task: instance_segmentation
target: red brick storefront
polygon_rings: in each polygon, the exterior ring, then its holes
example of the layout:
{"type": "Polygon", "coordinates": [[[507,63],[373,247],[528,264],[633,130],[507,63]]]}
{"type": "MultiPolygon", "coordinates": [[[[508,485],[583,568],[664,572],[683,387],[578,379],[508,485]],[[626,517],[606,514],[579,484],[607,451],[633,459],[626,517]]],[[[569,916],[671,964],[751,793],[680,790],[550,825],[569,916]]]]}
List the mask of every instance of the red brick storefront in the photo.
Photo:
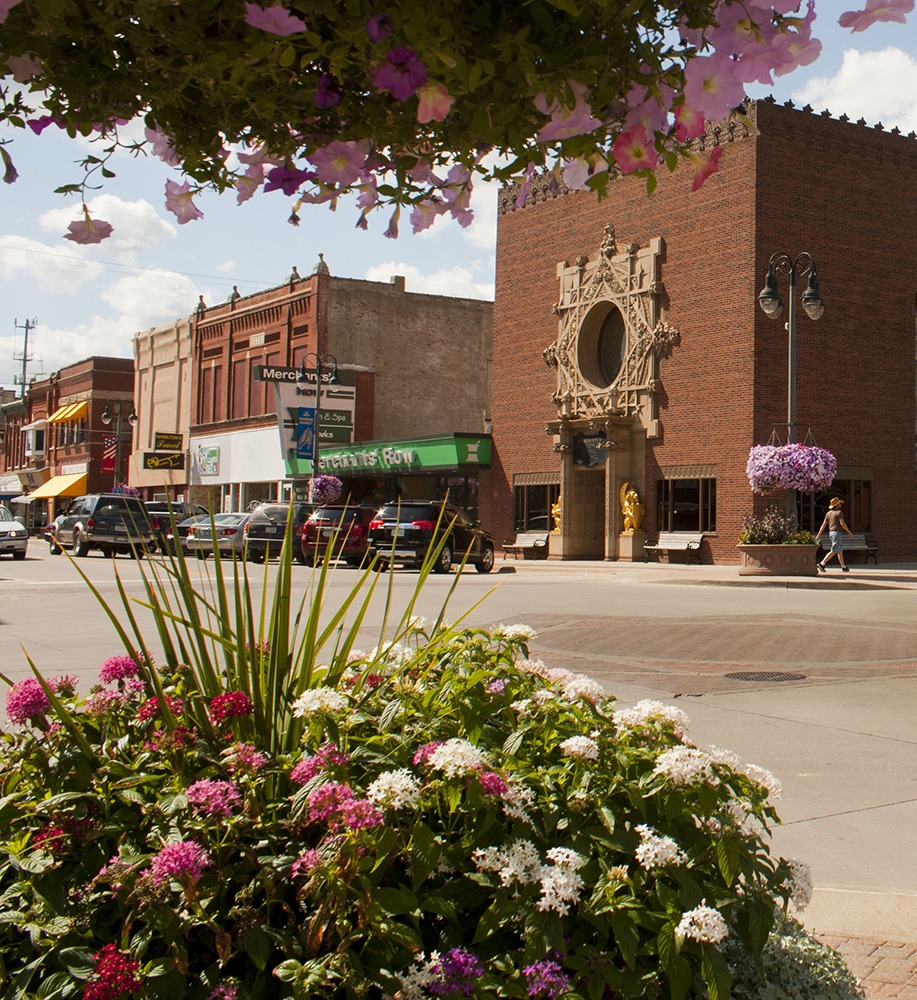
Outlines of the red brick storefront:
{"type": "MultiPolygon", "coordinates": [[[[694,487],[700,530],[705,530],[704,561],[737,562],[736,541],[744,513],[785,504],[785,495],[754,499],[744,474],[749,448],[787,431],[787,319],[769,320],[756,304],[771,254],[810,252],[817,265],[825,313],[816,323],[799,310],[797,324],[797,429],[836,454],[839,470],[833,491],[847,496],[854,529],[877,535],[883,561],[917,556],[917,477],[915,473],[915,294],[917,290],[917,141],[913,138],[764,101],[748,109],[758,134],[740,123],[712,128],[704,141],[723,145],[720,172],[693,194],[691,167],[661,173],[652,197],[640,178],[617,179],[605,201],[536,182],[524,208],[516,207],[517,190],[503,192],[498,230],[493,372],[493,437],[495,452],[490,494],[482,499],[482,518],[500,539],[526,528],[528,515],[540,521],[559,489],[565,502],[562,535],[551,547],[566,558],[623,558],[619,489],[632,481],[645,507],[644,528],[648,536],[692,516],[694,487]],[[620,348],[623,365],[618,376],[608,372],[608,357],[620,348]],[[583,441],[592,446],[589,464],[574,464],[573,453],[583,460],[583,441]],[[595,370],[596,349],[606,360],[595,370]]],[[[819,521],[826,495],[807,503],[802,522],[819,521]]],[[[788,300],[787,279],[779,276],[781,297],[788,300]]]]}

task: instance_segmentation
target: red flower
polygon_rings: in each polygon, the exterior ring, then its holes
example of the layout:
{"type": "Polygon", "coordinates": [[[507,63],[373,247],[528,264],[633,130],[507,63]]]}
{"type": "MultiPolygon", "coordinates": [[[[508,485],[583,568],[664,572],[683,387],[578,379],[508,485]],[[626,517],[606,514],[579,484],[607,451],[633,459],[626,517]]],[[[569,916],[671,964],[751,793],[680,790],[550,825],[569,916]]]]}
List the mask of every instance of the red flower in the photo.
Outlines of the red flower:
{"type": "Polygon", "coordinates": [[[114,1000],[142,989],[142,980],[137,976],[140,966],[140,962],[131,958],[119,951],[116,945],[112,943],[103,947],[95,956],[97,964],[92,978],[85,988],[83,996],[84,1000],[114,1000]]]}
{"type": "Polygon", "coordinates": [[[210,703],[210,715],[215,726],[219,726],[233,717],[250,715],[253,710],[253,705],[249,696],[243,692],[228,692],[217,696],[210,703]]]}

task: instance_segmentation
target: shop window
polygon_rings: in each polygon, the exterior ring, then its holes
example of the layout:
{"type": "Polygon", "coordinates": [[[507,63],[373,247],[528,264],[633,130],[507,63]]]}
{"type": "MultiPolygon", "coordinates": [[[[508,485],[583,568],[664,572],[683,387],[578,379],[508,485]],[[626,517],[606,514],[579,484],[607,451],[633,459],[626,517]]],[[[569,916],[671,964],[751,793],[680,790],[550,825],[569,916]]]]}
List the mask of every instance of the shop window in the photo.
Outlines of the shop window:
{"type": "Polygon", "coordinates": [[[541,484],[539,485],[523,485],[514,487],[514,519],[516,532],[535,531],[552,531],[555,525],[550,511],[560,496],[560,484],[541,484]]]}
{"type": "Polygon", "coordinates": [[[861,533],[872,531],[872,481],[864,479],[847,479],[838,477],[834,481],[830,489],[813,494],[797,494],[797,515],[800,527],[814,533],[819,529],[829,508],[830,499],[837,496],[845,500],[844,512],[846,521],[851,531],[861,533]]]}
{"type": "Polygon", "coordinates": [[[656,497],[657,501],[657,530],[662,531],[693,531],[716,532],[716,480],[712,478],[695,478],[693,479],[670,479],[657,481],[656,497]]]}

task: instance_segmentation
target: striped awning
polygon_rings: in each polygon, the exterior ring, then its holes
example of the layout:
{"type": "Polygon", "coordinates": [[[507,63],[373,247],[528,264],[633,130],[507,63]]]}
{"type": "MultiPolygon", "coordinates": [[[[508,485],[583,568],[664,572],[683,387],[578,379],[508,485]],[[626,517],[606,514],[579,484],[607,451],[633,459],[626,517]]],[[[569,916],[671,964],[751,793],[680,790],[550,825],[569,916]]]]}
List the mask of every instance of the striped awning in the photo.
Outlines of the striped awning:
{"type": "Polygon", "coordinates": [[[47,423],[60,423],[80,418],[86,414],[88,407],[88,401],[84,400],[64,405],[54,412],[48,419],[47,423]]]}

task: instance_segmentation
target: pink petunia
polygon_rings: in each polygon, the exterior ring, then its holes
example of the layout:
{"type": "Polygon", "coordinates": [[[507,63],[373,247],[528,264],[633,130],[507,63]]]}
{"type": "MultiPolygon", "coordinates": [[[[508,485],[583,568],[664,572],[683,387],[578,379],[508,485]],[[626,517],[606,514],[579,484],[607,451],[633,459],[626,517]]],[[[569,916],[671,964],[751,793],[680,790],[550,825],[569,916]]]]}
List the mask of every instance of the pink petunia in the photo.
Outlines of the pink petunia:
{"type": "Polygon", "coordinates": [[[379,90],[388,90],[397,100],[406,101],[415,94],[417,90],[425,84],[427,77],[425,65],[414,50],[406,46],[398,46],[389,51],[384,61],[375,68],[372,80],[374,86],[379,90]]]}
{"type": "Polygon", "coordinates": [[[302,185],[316,176],[314,171],[303,170],[275,165],[267,174],[266,182],[264,186],[264,192],[267,193],[276,190],[281,190],[288,196],[293,196],[302,185]]]}
{"type": "Polygon", "coordinates": [[[315,168],[317,176],[322,183],[348,186],[359,180],[364,170],[369,150],[368,140],[354,141],[335,140],[328,144],[310,151],[308,157],[315,168]]]}
{"type": "Polygon", "coordinates": [[[43,69],[43,65],[40,59],[31,54],[20,56],[6,56],[6,62],[10,73],[16,82],[25,83],[41,73],[43,69]]]}
{"type": "Polygon", "coordinates": [[[719,170],[719,163],[722,153],[723,146],[716,146],[702,153],[688,153],[688,159],[695,165],[695,172],[691,191],[696,191],[700,189],[708,178],[719,170]]]}
{"type": "Polygon", "coordinates": [[[6,19],[10,10],[21,2],[21,0],[0,0],[0,24],[2,24],[6,19]]]}
{"type": "Polygon", "coordinates": [[[367,34],[370,40],[374,42],[382,41],[388,38],[392,34],[393,26],[391,19],[387,14],[379,14],[371,17],[368,21],[366,27],[367,34]]]}
{"type": "Polygon", "coordinates": [[[441,84],[429,83],[417,90],[418,103],[417,118],[418,123],[426,123],[432,121],[443,121],[448,115],[455,100],[449,93],[446,87],[441,84]]]}
{"type": "Polygon", "coordinates": [[[32,130],[34,134],[39,135],[49,126],[54,124],[61,128],[61,120],[56,116],[44,115],[37,118],[30,119],[26,125],[32,130]]]}
{"type": "Polygon", "coordinates": [[[685,142],[703,135],[706,122],[703,114],[685,104],[681,104],[675,110],[675,138],[680,142],[685,142]]]}
{"type": "Polygon", "coordinates": [[[10,184],[15,182],[19,176],[11,157],[5,147],[0,146],[0,162],[2,162],[4,168],[3,179],[4,182],[10,184]]]}
{"type": "Polygon", "coordinates": [[[536,109],[542,113],[551,116],[551,121],[540,130],[536,137],[537,142],[551,142],[589,133],[602,126],[602,122],[593,116],[591,108],[587,101],[588,87],[571,78],[567,83],[574,96],[574,106],[569,108],[556,99],[548,105],[545,93],[540,93],[533,99],[536,109]]]}
{"type": "Polygon", "coordinates": [[[283,37],[306,30],[307,26],[305,22],[279,5],[264,8],[252,3],[246,3],[244,21],[251,27],[279,36],[283,37]]]}
{"type": "Polygon", "coordinates": [[[912,12],[914,8],[914,0],[867,0],[864,9],[860,11],[849,11],[842,14],[837,21],[842,28],[849,28],[854,32],[860,32],[877,22],[886,21],[905,23],[907,14],[912,12]]]}
{"type": "Polygon", "coordinates": [[[731,111],[741,103],[744,97],[744,87],[736,77],[736,66],[728,55],[715,54],[711,56],[701,56],[690,60],[685,70],[684,98],[687,105],[705,116],[708,121],[716,121],[727,117],[731,111]]]}
{"type": "Polygon", "coordinates": [[[171,166],[178,166],[181,161],[175,150],[169,137],[157,128],[151,128],[147,127],[144,134],[146,139],[150,144],[154,156],[171,166]]]}
{"type": "Polygon", "coordinates": [[[434,197],[430,197],[416,204],[413,209],[410,218],[413,233],[417,234],[429,228],[446,209],[442,202],[434,197]]]}
{"type": "Polygon", "coordinates": [[[111,224],[103,220],[94,220],[86,212],[83,219],[71,223],[68,227],[68,232],[64,234],[64,238],[83,245],[96,244],[110,237],[114,230],[111,224]]]}
{"type": "Polygon", "coordinates": [[[613,143],[612,152],[616,163],[623,173],[630,173],[639,169],[655,169],[658,163],[658,155],[653,144],[653,140],[642,126],[638,125],[625,132],[619,134],[613,143]]]}
{"type": "Polygon", "coordinates": [[[322,74],[319,80],[318,85],[316,90],[315,101],[316,106],[323,109],[337,106],[342,100],[342,92],[336,80],[328,74],[322,74]]]}
{"type": "Polygon", "coordinates": [[[203,213],[193,203],[192,198],[196,193],[187,182],[181,185],[169,179],[166,183],[166,196],[165,207],[174,214],[180,225],[203,218],[203,213]]]}

